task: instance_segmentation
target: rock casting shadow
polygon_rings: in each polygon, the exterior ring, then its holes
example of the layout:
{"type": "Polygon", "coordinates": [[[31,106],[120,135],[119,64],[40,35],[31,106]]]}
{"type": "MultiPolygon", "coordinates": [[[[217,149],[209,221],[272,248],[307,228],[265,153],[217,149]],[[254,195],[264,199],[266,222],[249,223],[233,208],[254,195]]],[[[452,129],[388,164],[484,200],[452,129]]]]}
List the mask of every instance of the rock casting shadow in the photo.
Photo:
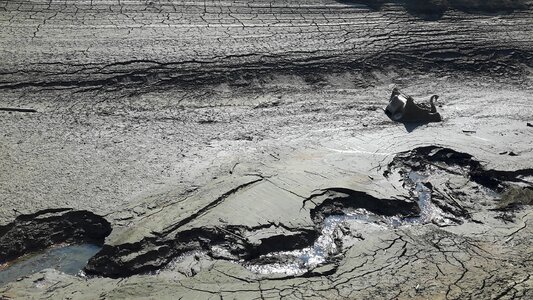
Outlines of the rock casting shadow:
{"type": "Polygon", "coordinates": [[[407,122],[403,124],[407,132],[410,133],[414,131],[417,128],[423,125],[429,124],[429,122],[407,122]]]}
{"type": "Polygon", "coordinates": [[[413,98],[401,92],[398,88],[394,88],[388,105],[384,111],[385,113],[391,120],[403,123],[408,132],[412,132],[418,126],[432,122],[441,122],[442,118],[434,103],[439,97],[438,95],[433,95],[430,99],[430,103],[429,107],[425,103],[416,104],[413,98]]]}

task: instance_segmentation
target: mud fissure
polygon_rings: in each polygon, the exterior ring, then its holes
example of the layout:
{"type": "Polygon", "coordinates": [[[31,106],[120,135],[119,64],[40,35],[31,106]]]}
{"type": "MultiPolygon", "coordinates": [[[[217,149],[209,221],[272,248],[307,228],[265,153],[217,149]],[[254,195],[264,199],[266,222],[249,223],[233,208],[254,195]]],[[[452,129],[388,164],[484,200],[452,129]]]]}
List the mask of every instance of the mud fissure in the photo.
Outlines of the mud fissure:
{"type": "Polygon", "coordinates": [[[265,225],[252,228],[242,226],[223,226],[225,227],[202,228],[196,228],[179,232],[165,237],[145,238],[141,242],[130,244],[124,244],[116,246],[105,245],[102,250],[90,260],[86,268],[86,273],[90,275],[97,275],[115,278],[156,271],[167,265],[173,260],[183,254],[198,251],[206,251],[212,258],[238,261],[243,260],[251,260],[273,251],[290,250],[301,248],[310,245],[316,238],[316,232],[312,229],[301,229],[290,231],[285,230],[284,234],[273,235],[254,241],[244,236],[253,232],[257,232],[265,228],[265,225]]]}
{"type": "Polygon", "coordinates": [[[183,255],[200,251],[213,259],[231,260],[242,264],[259,273],[282,271],[290,275],[302,275],[316,267],[331,260],[343,250],[343,240],[338,236],[349,236],[353,234],[347,229],[342,230],[345,223],[355,222],[361,226],[372,224],[388,229],[406,225],[419,225],[434,223],[440,226],[449,226],[471,220],[470,214],[455,197],[432,184],[432,174],[463,176],[484,187],[500,189],[504,187],[508,181],[521,181],[520,176],[530,175],[530,169],[511,172],[484,169],[480,162],[474,159],[471,155],[440,147],[421,147],[408,152],[398,154],[389,165],[385,177],[394,172],[399,172],[404,176],[404,187],[411,191],[412,199],[382,199],[374,197],[364,192],[335,187],[324,189],[305,199],[303,206],[318,203],[310,208],[310,216],[314,224],[313,228],[294,228],[280,224],[268,224],[252,227],[225,224],[208,228],[204,227],[182,230],[178,226],[146,238],[138,242],[112,246],[106,244],[101,251],[89,261],[85,271],[89,274],[111,277],[123,277],[160,270],[183,255]]]}

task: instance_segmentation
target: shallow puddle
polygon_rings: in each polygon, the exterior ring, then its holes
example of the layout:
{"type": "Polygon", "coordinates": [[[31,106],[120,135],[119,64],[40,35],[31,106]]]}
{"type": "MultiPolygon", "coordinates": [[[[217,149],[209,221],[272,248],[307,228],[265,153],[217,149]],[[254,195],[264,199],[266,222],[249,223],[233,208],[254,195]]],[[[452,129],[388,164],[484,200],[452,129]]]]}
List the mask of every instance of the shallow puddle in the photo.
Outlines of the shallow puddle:
{"type": "Polygon", "coordinates": [[[85,266],[90,258],[100,251],[101,247],[93,244],[83,244],[79,245],[69,245],[53,247],[38,253],[30,254],[20,258],[1,269],[0,270],[0,286],[10,282],[15,281],[19,278],[33,274],[47,268],[52,268],[65,273],[75,275],[79,273],[85,266]]]}

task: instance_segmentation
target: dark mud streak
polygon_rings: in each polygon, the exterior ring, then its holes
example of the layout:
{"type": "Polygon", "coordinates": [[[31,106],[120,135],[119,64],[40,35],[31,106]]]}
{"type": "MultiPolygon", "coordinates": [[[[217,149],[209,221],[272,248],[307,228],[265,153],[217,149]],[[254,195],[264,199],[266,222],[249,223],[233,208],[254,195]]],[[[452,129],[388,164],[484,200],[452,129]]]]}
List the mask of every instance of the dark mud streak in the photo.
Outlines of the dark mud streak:
{"type": "Polygon", "coordinates": [[[274,252],[285,251],[289,251],[298,249],[302,249],[311,245],[318,236],[317,231],[313,230],[303,230],[299,233],[291,235],[279,234],[281,235],[274,235],[267,238],[261,239],[261,243],[256,249],[250,259],[258,258],[259,256],[274,252]]]}
{"type": "Polygon", "coordinates": [[[30,252],[42,250],[55,244],[66,243],[91,243],[101,245],[104,243],[104,239],[111,233],[111,225],[104,218],[85,210],[77,211],[67,208],[43,210],[33,214],[23,215],[18,216],[14,221],[4,226],[0,226],[0,263],[14,259],[30,252]]]}
{"type": "Polygon", "coordinates": [[[382,8],[385,3],[395,3],[403,6],[410,13],[417,16],[427,18],[432,17],[436,19],[440,18],[444,12],[450,9],[455,9],[471,13],[477,13],[481,14],[486,13],[495,13],[502,14],[509,13],[515,10],[526,9],[528,6],[527,0],[337,0],[338,2],[348,4],[363,4],[373,9],[378,10],[382,8]]]}
{"type": "Polygon", "coordinates": [[[431,201],[444,212],[449,214],[446,218],[451,219],[457,224],[461,224],[463,223],[462,219],[472,220],[471,214],[455,200],[452,196],[445,193],[434,187],[429,182],[425,184],[431,191],[431,201]],[[454,216],[453,218],[450,216],[454,216]]]}
{"type": "Polygon", "coordinates": [[[33,113],[38,112],[34,109],[20,108],[12,108],[0,107],[0,111],[15,112],[26,112],[33,113]]]}
{"type": "Polygon", "coordinates": [[[503,182],[517,182],[530,183],[527,181],[525,181],[519,178],[521,176],[533,176],[533,169],[530,168],[526,169],[522,169],[514,171],[487,170],[476,170],[470,173],[470,176],[472,180],[484,186],[495,190],[502,193],[506,186],[503,182]]]}
{"type": "MultiPolygon", "coordinates": [[[[398,50],[393,49],[380,52],[374,57],[360,57],[334,53],[302,58],[295,57],[271,57],[267,60],[236,62],[232,60],[223,60],[219,62],[203,63],[198,66],[189,66],[185,63],[162,63],[156,67],[133,69],[115,74],[94,72],[89,79],[27,81],[0,84],[0,90],[12,90],[26,88],[49,88],[53,89],[70,88],[142,88],[155,90],[176,87],[195,87],[229,82],[236,85],[240,82],[250,82],[256,79],[261,81],[277,76],[295,75],[301,76],[312,82],[320,82],[328,74],[349,72],[367,74],[371,79],[373,71],[389,68],[405,69],[411,72],[440,72],[461,71],[485,74],[499,73],[519,77],[525,72],[520,65],[533,66],[533,51],[514,48],[496,48],[488,46],[484,49],[466,48],[451,50],[442,49],[442,45],[427,46],[424,50],[417,50],[413,43],[413,48],[398,50]]],[[[62,77],[61,74],[46,74],[57,76],[62,77]]]]}

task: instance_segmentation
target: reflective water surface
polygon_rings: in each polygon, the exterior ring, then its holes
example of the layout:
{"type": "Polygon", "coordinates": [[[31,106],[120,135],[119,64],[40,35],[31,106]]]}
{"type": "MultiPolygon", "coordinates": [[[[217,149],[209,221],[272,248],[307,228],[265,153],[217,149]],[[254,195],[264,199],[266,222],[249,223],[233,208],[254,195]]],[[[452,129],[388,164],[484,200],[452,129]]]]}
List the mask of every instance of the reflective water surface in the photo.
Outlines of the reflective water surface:
{"type": "Polygon", "coordinates": [[[50,248],[41,252],[27,255],[16,260],[4,266],[0,270],[0,286],[16,280],[19,278],[33,274],[47,268],[52,268],[65,273],[75,275],[79,273],[85,266],[90,258],[96,254],[102,247],[91,244],[81,244],[79,245],[62,245],[50,248]]]}

